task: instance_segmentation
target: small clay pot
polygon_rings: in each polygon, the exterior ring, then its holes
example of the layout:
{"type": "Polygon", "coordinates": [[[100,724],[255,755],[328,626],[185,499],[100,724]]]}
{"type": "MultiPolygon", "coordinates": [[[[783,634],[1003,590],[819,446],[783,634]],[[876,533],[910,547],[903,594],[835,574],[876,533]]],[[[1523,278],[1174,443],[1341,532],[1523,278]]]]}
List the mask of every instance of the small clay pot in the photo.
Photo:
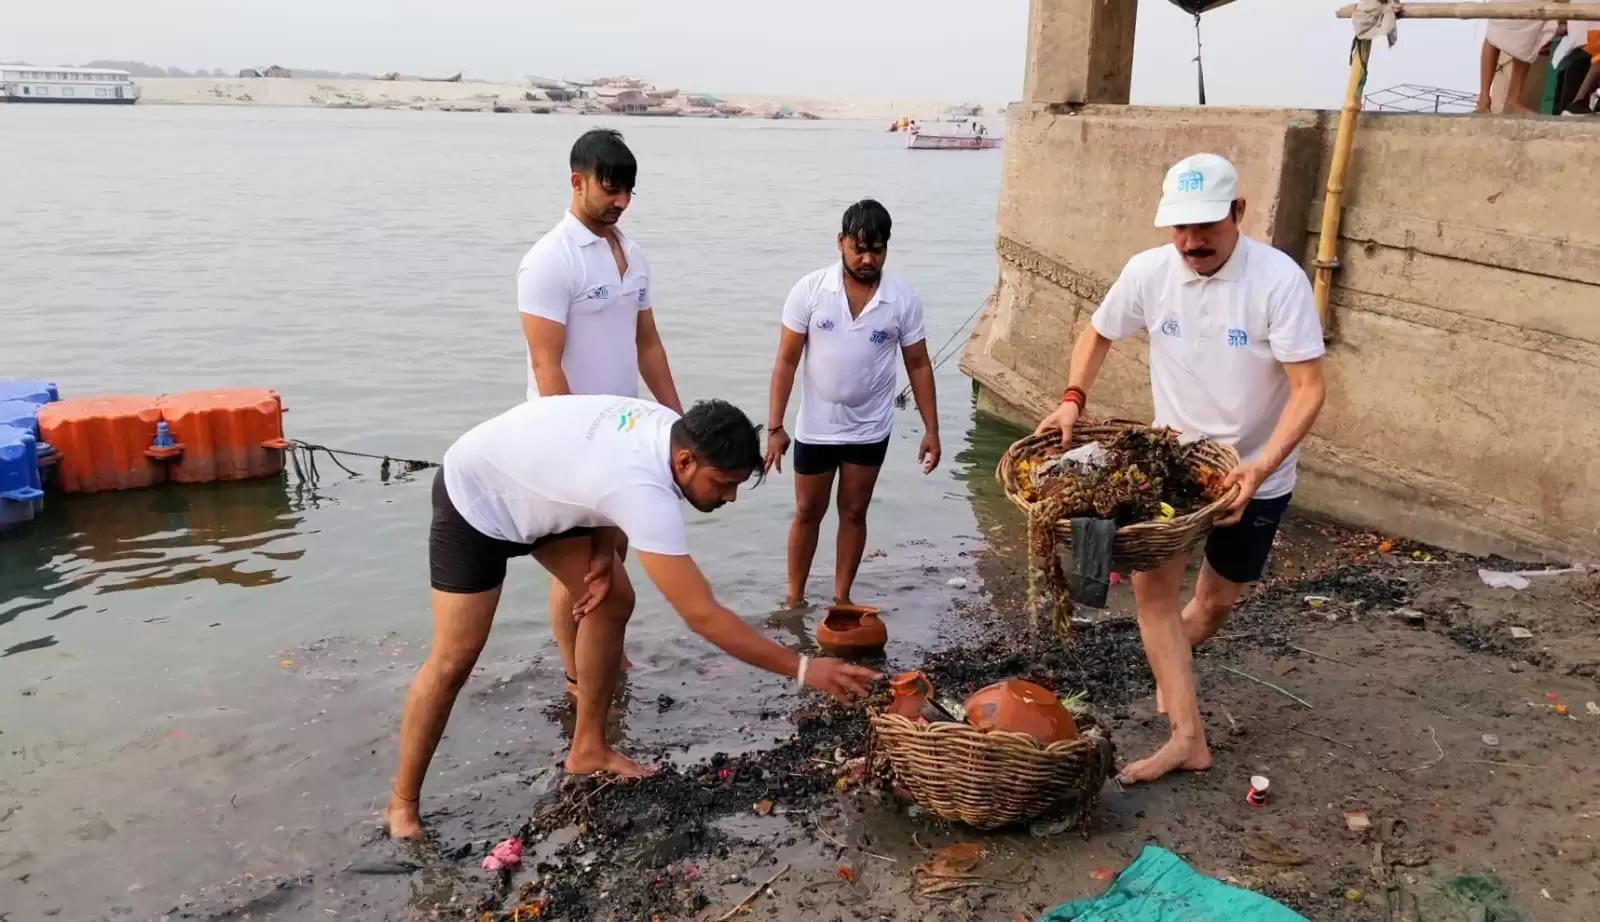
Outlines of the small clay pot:
{"type": "Polygon", "coordinates": [[[931,719],[925,713],[934,707],[932,699],[933,689],[930,682],[923,673],[914,671],[898,674],[890,680],[892,698],[886,710],[890,713],[898,714],[914,721],[931,719]]]}
{"type": "Polygon", "coordinates": [[[1019,679],[1010,679],[993,684],[977,691],[965,700],[966,721],[980,730],[1000,730],[1027,734],[1043,745],[1076,738],[1078,734],[1075,721],[1053,692],[1037,684],[1019,679]]]}
{"type": "Polygon", "coordinates": [[[867,606],[848,605],[834,605],[829,608],[826,615],[817,627],[817,642],[826,653],[835,656],[862,656],[881,652],[887,641],[887,628],[879,617],[879,609],[867,606]]]}

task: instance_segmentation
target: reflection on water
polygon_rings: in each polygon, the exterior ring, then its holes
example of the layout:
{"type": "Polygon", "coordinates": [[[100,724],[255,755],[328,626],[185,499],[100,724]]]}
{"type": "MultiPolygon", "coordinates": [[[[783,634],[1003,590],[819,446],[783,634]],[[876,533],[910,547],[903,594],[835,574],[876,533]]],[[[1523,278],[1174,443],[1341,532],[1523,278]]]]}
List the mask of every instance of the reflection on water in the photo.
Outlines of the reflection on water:
{"type": "MultiPolygon", "coordinates": [[[[307,499],[290,491],[284,477],[222,484],[170,486],[145,490],[83,495],[52,496],[43,515],[28,527],[0,539],[0,628],[26,635],[46,621],[56,621],[89,608],[83,597],[203,581],[242,587],[261,587],[286,580],[280,566],[305,554],[297,539],[307,499]]],[[[50,645],[36,639],[11,645],[4,656],[50,645]]]]}

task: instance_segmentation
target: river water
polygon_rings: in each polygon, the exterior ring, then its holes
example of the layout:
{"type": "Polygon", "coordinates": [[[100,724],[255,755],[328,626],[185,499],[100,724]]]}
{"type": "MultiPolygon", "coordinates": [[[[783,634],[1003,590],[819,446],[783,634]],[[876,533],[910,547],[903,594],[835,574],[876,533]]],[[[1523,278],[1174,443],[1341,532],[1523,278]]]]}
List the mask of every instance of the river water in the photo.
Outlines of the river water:
{"type": "MultiPolygon", "coordinates": [[[[315,486],[296,479],[49,499],[42,519],[0,539],[0,918],[148,918],[227,883],[282,879],[337,870],[370,839],[387,790],[402,695],[429,637],[425,564],[427,476],[379,478],[376,462],[352,462],[353,477],[323,459],[315,486]]],[[[141,107],[117,109],[0,107],[6,152],[0,178],[0,375],[53,378],[65,395],[169,392],[211,386],[270,386],[284,394],[290,437],[405,458],[436,459],[457,434],[520,399],[526,378],[512,282],[518,258],[566,207],[566,148],[594,119],[453,113],[141,107]]],[[[994,280],[993,223],[1001,164],[1000,152],[908,152],[879,124],[621,119],[641,166],[639,193],[623,225],[648,249],[659,322],[684,399],[724,396],[761,421],[782,299],[798,276],[830,261],[841,209],[863,195],[882,199],[897,219],[889,264],[921,290],[933,349],[957,350],[994,280]]],[[[884,605],[892,626],[891,662],[941,640],[959,576],[977,582],[972,562],[999,515],[990,471],[1010,432],[974,421],[970,386],[951,359],[938,370],[945,462],[931,477],[916,471],[916,411],[902,410],[876,501],[856,599],[884,605]]],[[[555,761],[563,749],[559,670],[543,609],[542,571],[514,564],[490,645],[455,714],[424,793],[438,829],[465,815],[514,830],[527,804],[515,779],[555,761]]],[[[624,740],[686,761],[771,740],[759,713],[789,704],[788,688],[711,650],[645,587],[630,632],[624,740]]],[[[724,602],[783,641],[805,646],[816,616],[777,617],[792,485],[782,474],[713,517],[691,513],[691,546],[724,602]]],[[[361,918],[402,917],[404,893],[377,889],[361,918]]],[[[831,516],[811,580],[814,599],[831,587],[831,516]]]]}

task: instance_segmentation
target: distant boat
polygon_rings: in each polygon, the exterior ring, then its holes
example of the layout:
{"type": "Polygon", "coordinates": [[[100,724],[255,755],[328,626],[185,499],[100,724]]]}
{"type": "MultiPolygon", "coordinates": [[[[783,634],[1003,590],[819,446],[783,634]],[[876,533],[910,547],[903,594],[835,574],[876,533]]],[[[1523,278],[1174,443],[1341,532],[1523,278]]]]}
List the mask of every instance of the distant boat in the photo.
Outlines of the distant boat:
{"type": "Polygon", "coordinates": [[[21,102],[131,105],[138,101],[141,92],[128,71],[97,68],[53,67],[48,68],[29,65],[6,65],[0,68],[0,102],[21,102]]]}
{"type": "Polygon", "coordinates": [[[912,125],[906,129],[906,148],[920,150],[984,150],[1002,147],[1002,139],[988,134],[987,127],[974,120],[963,120],[950,122],[935,122],[924,125],[912,125]]]}

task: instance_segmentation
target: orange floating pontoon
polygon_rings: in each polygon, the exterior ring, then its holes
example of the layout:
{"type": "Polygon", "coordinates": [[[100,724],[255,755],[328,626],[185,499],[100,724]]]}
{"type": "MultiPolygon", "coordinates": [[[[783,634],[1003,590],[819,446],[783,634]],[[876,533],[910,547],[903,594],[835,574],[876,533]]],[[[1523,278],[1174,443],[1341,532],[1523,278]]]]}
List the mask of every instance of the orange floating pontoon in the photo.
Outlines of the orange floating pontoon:
{"type": "Polygon", "coordinates": [[[160,414],[175,444],[166,450],[175,457],[167,462],[171,480],[182,483],[240,480],[278,475],[284,468],[284,451],[290,444],[283,436],[281,396],[266,388],[234,388],[187,392],[159,398],[160,414]]]}
{"type": "Polygon", "coordinates": [[[62,492],[79,493],[145,488],[165,480],[165,473],[146,453],[153,443],[161,416],[157,397],[145,395],[120,395],[63,400],[42,405],[37,418],[42,439],[55,447],[59,454],[55,484],[62,492]]]}

